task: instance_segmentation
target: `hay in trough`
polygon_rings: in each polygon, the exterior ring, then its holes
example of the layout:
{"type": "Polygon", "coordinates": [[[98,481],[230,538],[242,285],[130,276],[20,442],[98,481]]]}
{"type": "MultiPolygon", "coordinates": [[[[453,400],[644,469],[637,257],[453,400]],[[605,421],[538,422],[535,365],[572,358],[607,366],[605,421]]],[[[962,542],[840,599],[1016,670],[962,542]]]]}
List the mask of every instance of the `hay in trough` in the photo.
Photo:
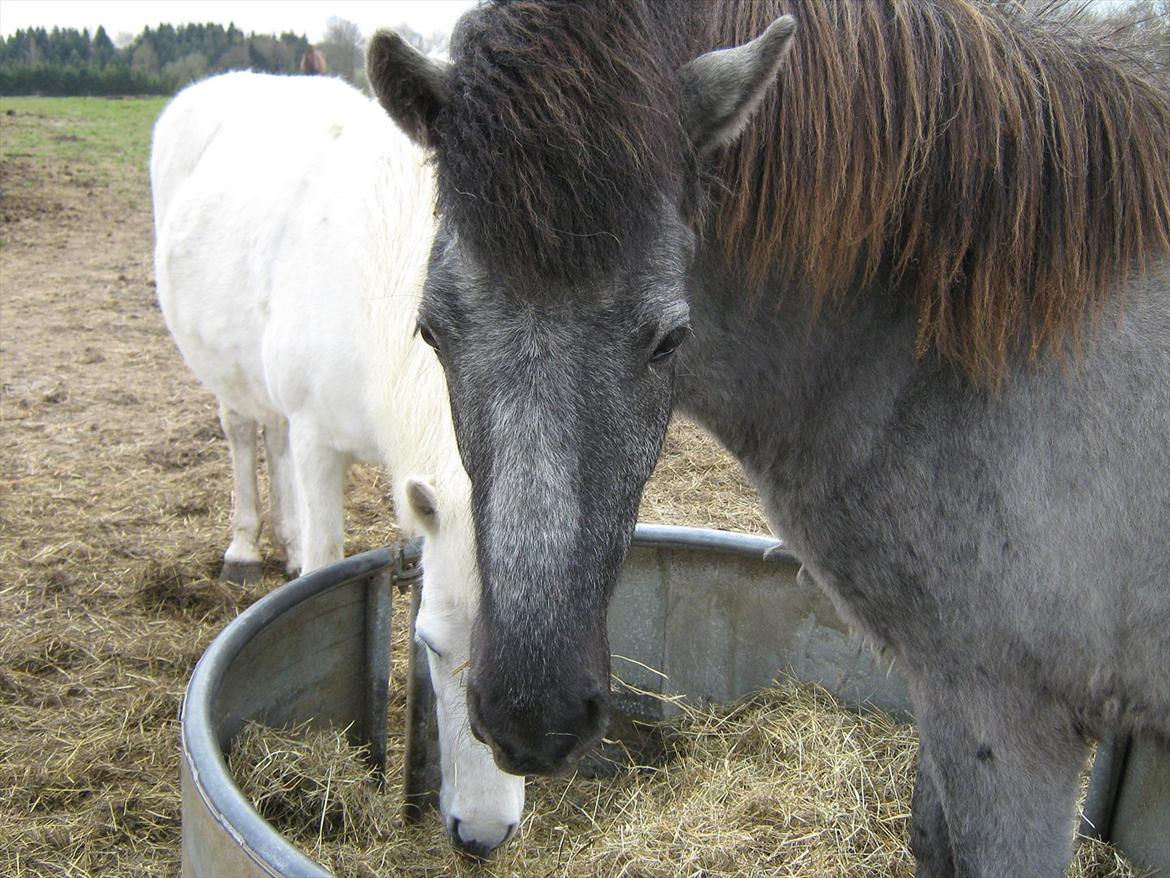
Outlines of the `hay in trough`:
{"type": "Polygon", "coordinates": [[[314,855],[319,855],[325,843],[360,843],[384,837],[394,821],[392,809],[388,809],[375,771],[365,760],[365,748],[351,745],[345,730],[312,730],[307,722],[279,732],[254,723],[245,726],[236,741],[229,764],[244,769],[235,773],[243,791],[268,822],[289,828],[290,836],[314,855]]]}
{"type": "MultiPolygon", "coordinates": [[[[907,845],[916,735],[913,727],[884,715],[847,709],[821,688],[785,680],[734,705],[685,707],[679,720],[662,726],[669,757],[657,766],[627,765],[617,776],[599,780],[580,777],[530,780],[525,818],[519,836],[486,865],[472,864],[456,855],[443,838],[437,816],[430,814],[421,826],[404,825],[399,818],[398,771],[393,764],[386,792],[380,792],[359,751],[337,730],[277,731],[249,726],[231,761],[242,787],[272,823],[341,876],[408,875],[545,876],[631,878],[786,876],[912,876],[914,862],[907,845]]],[[[1135,872],[1106,845],[1082,844],[1069,878],[1130,878],[1135,872]]]]}

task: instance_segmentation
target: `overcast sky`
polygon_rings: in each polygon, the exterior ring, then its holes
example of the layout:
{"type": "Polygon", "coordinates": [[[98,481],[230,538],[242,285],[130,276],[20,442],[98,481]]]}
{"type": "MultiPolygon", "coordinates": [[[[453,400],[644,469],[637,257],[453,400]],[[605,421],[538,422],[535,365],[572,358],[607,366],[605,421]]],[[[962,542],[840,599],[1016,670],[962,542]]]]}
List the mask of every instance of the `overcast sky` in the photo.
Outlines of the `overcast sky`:
{"type": "Polygon", "coordinates": [[[43,26],[96,30],[98,25],[104,26],[112,39],[124,32],[136,35],[147,25],[197,23],[233,23],[244,32],[275,33],[289,31],[306,35],[312,43],[322,40],[329,17],[339,17],[356,23],[367,38],[378,28],[406,23],[426,36],[435,30],[449,32],[457,18],[473,4],[473,0],[102,0],[0,0],[0,34],[7,36],[19,29],[43,26]]]}

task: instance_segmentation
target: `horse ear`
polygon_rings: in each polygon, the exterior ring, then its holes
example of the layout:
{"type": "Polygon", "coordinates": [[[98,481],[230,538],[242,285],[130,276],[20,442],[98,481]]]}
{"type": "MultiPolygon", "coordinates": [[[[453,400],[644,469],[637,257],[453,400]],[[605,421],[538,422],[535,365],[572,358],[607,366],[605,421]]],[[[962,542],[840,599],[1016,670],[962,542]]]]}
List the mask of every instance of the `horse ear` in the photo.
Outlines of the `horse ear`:
{"type": "Polygon", "coordinates": [[[683,123],[694,146],[702,154],[735,140],[775,80],[780,63],[791,45],[795,22],[791,16],[785,15],[777,19],[757,38],[738,47],[712,51],[698,57],[681,68],[680,75],[683,123]]]}
{"type": "Polygon", "coordinates": [[[406,478],[405,489],[406,497],[411,509],[429,534],[435,534],[439,528],[438,499],[435,490],[429,482],[419,477],[410,476],[406,478]]]}
{"type": "Polygon", "coordinates": [[[421,147],[434,147],[437,143],[432,123],[445,101],[445,84],[449,63],[422,54],[394,31],[379,30],[370,41],[367,54],[367,74],[372,87],[381,105],[409,137],[421,147]]]}

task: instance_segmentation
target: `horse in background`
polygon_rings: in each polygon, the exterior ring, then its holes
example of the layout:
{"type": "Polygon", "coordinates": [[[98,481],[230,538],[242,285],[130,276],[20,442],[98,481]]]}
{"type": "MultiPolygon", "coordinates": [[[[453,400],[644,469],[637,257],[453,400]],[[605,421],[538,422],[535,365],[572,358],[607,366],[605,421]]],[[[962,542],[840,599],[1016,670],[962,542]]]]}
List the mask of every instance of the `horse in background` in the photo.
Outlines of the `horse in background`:
{"type": "Polygon", "coordinates": [[[302,55],[299,64],[299,68],[303,74],[310,75],[323,75],[327,73],[327,66],[325,54],[322,50],[314,46],[309,46],[302,55]]]}
{"type": "Polygon", "coordinates": [[[155,125],[151,163],[156,235],[157,296],[169,328],[187,364],[217,397],[234,471],[233,539],[224,556],[224,579],[252,580],[260,573],[257,434],[262,426],[270,475],[274,541],[285,554],[288,573],[307,572],[343,558],[345,472],[353,461],[384,465],[392,480],[394,508],[404,536],[423,535],[424,586],[416,630],[427,647],[439,718],[442,782],[440,802],[444,825],[459,848],[482,857],[514,834],[523,806],[523,779],[499,772],[486,747],[469,736],[462,676],[479,589],[467,477],[457,453],[443,374],[428,348],[415,337],[415,316],[433,228],[433,180],[422,155],[373,102],[339,80],[230,73],[188,87],[169,104],[155,125]]]}
{"type": "Polygon", "coordinates": [[[672,408],[683,410],[736,454],[763,500],[771,523],[860,636],[894,662],[909,683],[921,736],[911,840],[921,876],[1060,875],[1070,854],[1078,777],[1090,735],[1114,729],[1170,734],[1170,96],[1096,45],[1048,27],[1020,5],[972,2],[720,0],[700,4],[602,0],[484,4],[463,17],[453,35],[450,64],[422,56],[390,32],[377,34],[368,51],[370,80],[389,114],[435,157],[440,217],[418,323],[445,368],[461,455],[470,475],[482,584],[467,691],[472,728],[508,771],[563,772],[602,735],[610,708],[606,608],[672,408]]]}

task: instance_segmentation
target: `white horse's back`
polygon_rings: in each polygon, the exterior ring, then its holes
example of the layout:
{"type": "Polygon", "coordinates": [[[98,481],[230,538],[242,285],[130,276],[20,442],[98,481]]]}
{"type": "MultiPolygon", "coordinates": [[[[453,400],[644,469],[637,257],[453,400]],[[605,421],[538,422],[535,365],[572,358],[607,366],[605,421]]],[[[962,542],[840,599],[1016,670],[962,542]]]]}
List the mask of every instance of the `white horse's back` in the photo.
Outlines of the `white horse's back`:
{"type": "MultiPolygon", "coordinates": [[[[156,224],[165,216],[176,189],[189,178],[214,142],[252,142],[255,146],[285,142],[291,146],[287,154],[302,160],[315,134],[325,143],[327,134],[340,130],[337,126],[363,119],[368,124],[384,127],[367,99],[341,81],[330,78],[305,79],[234,71],[184,88],[164,110],[155,124],[152,148],[151,169],[156,224]],[[290,138],[296,138],[299,147],[292,149],[290,138]]],[[[262,155],[252,149],[237,154],[237,164],[247,168],[263,167],[281,155],[262,155]]]]}
{"type": "MultiPolygon", "coordinates": [[[[152,170],[158,238],[156,257],[160,305],[188,363],[221,400],[247,413],[294,412],[315,405],[335,410],[333,445],[361,460],[377,459],[365,424],[346,429],[363,404],[365,364],[357,352],[360,340],[339,344],[365,317],[361,292],[380,268],[370,264],[366,238],[390,227],[422,221],[429,232],[429,205],[392,200],[399,216],[385,217],[380,229],[369,229],[369,218],[377,216],[369,171],[380,167],[403,183],[421,175],[416,152],[373,104],[340,81],[236,73],[206,81],[181,93],[157,122],[152,170]],[[310,375],[303,365],[308,361],[317,365],[310,375]]],[[[397,194],[428,198],[428,181],[397,187],[397,194]]],[[[403,302],[403,314],[414,306],[403,302]]]]}

